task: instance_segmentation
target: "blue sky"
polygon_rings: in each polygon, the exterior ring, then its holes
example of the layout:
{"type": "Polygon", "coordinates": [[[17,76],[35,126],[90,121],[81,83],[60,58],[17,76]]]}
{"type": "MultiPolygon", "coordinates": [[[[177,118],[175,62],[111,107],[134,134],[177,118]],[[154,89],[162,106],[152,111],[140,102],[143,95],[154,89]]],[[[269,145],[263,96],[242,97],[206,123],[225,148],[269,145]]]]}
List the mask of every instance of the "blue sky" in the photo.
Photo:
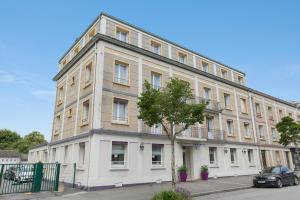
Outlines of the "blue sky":
{"type": "Polygon", "coordinates": [[[300,22],[300,1],[216,1],[212,0],[190,1],[148,1],[139,0],[135,1],[99,1],[94,0],[84,1],[74,1],[50,0],[46,1],[32,0],[23,1],[13,0],[2,0],[0,6],[0,128],[8,128],[23,135],[35,130],[40,131],[50,138],[54,106],[55,84],[51,79],[57,72],[58,60],[63,54],[99,13],[103,11],[169,39],[236,68],[247,73],[248,86],[286,100],[300,100],[300,22]]]}

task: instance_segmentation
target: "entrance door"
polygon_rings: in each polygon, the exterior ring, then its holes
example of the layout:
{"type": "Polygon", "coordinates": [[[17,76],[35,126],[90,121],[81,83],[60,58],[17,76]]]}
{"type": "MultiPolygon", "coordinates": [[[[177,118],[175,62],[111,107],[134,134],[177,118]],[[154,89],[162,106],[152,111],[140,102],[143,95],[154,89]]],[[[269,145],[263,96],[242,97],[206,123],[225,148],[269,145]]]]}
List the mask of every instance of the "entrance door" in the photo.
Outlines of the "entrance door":
{"type": "Polygon", "coordinates": [[[263,169],[266,169],[267,167],[266,155],[266,151],[265,150],[261,150],[262,161],[263,169]]]}
{"type": "Polygon", "coordinates": [[[286,150],[285,155],[287,164],[289,169],[291,169],[291,165],[289,157],[289,152],[287,151],[286,150]]]}
{"type": "Polygon", "coordinates": [[[187,171],[188,177],[190,180],[192,177],[192,158],[191,160],[192,148],[190,147],[181,147],[183,148],[183,152],[182,157],[183,155],[182,159],[183,157],[183,166],[187,167],[187,171]]]}

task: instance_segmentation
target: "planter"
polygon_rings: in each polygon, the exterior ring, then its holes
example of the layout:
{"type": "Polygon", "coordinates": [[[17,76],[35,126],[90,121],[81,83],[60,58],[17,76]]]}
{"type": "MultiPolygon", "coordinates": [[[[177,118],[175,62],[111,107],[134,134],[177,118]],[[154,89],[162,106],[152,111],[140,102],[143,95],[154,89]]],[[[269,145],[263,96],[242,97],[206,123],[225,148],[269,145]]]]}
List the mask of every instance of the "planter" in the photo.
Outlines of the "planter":
{"type": "Polygon", "coordinates": [[[201,179],[204,180],[208,180],[208,177],[209,173],[207,172],[201,172],[201,179]]]}
{"type": "Polygon", "coordinates": [[[185,172],[180,172],[180,182],[186,182],[187,180],[187,173],[185,172]]]}

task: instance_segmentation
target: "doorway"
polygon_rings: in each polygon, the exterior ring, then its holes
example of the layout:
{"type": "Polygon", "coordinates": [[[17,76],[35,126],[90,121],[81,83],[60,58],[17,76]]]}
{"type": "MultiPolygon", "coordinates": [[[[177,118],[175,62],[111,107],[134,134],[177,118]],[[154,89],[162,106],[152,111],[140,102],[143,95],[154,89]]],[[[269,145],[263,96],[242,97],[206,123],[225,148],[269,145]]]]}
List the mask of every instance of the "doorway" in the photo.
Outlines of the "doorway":
{"type": "Polygon", "coordinates": [[[266,169],[267,167],[266,153],[266,151],[265,150],[261,150],[262,161],[263,169],[266,169]]]}
{"type": "Polygon", "coordinates": [[[287,164],[289,168],[290,169],[291,169],[291,165],[289,157],[289,152],[287,151],[286,150],[285,155],[287,164]]]}
{"type": "Polygon", "coordinates": [[[193,167],[192,162],[192,147],[188,147],[184,146],[183,145],[182,150],[183,166],[187,167],[187,171],[188,179],[192,179],[193,178],[192,173],[193,170],[192,165],[193,167]]]}

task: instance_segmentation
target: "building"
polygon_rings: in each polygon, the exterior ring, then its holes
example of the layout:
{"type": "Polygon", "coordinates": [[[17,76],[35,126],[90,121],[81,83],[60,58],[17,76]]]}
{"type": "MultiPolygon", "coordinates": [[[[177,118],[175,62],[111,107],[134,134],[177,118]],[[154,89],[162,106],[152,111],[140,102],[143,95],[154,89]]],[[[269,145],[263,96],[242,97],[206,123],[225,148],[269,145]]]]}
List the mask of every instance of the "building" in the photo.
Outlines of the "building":
{"type": "Polygon", "coordinates": [[[0,150],[0,164],[18,164],[22,162],[26,162],[27,160],[27,155],[25,154],[21,154],[13,150],[0,150]]]}
{"type": "Polygon", "coordinates": [[[200,167],[208,164],[211,177],[253,174],[258,172],[261,168],[278,164],[284,164],[294,168],[289,148],[285,148],[278,143],[279,136],[275,128],[276,123],[284,116],[288,115],[296,119],[300,119],[300,113],[292,103],[271,96],[250,88],[246,86],[246,74],[232,67],[198,53],[102,12],[92,23],[63,56],[59,62],[59,71],[53,80],[57,82],[57,88],[52,137],[51,142],[46,146],[30,150],[30,160],[34,160],[39,151],[49,151],[48,161],[66,163],[77,162],[76,183],[90,189],[97,188],[166,181],[171,181],[170,154],[170,142],[164,134],[160,126],[148,127],[141,121],[137,119],[137,97],[142,92],[144,80],[148,80],[156,88],[165,86],[170,77],[177,77],[190,83],[197,101],[205,99],[210,102],[206,110],[208,116],[202,125],[196,125],[182,134],[178,140],[175,147],[176,159],[176,166],[186,165],[188,169],[188,179],[196,179],[200,178],[200,167]]]}

